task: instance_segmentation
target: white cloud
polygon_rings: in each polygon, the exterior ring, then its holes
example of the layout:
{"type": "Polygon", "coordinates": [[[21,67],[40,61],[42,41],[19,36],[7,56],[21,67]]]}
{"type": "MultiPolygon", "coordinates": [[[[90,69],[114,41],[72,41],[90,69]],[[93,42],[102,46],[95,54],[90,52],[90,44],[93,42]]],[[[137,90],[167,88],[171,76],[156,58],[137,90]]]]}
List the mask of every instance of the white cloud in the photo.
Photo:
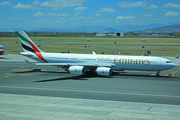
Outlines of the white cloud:
{"type": "Polygon", "coordinates": [[[87,23],[92,21],[85,21],[87,23]]]}
{"type": "Polygon", "coordinates": [[[179,16],[179,13],[178,12],[170,11],[166,13],[165,16],[179,16]]]}
{"type": "Polygon", "coordinates": [[[30,5],[27,5],[19,3],[16,5],[11,7],[14,9],[33,9],[36,8],[30,5]]]}
{"type": "Polygon", "coordinates": [[[44,13],[40,12],[38,12],[32,16],[37,17],[43,17],[44,15],[44,13]]]}
{"type": "Polygon", "coordinates": [[[58,13],[57,16],[69,16],[69,14],[63,13],[58,13]]]}
{"type": "Polygon", "coordinates": [[[46,16],[56,16],[56,13],[47,13],[46,16]]]}
{"type": "Polygon", "coordinates": [[[82,16],[80,17],[75,17],[73,18],[83,19],[86,17],[82,16]]]}
{"type": "Polygon", "coordinates": [[[89,8],[86,7],[77,7],[73,9],[77,12],[76,13],[75,15],[80,15],[82,11],[83,13],[84,11],[85,10],[89,8]]]}
{"type": "Polygon", "coordinates": [[[101,22],[99,20],[95,20],[94,22],[101,22]]]}
{"type": "Polygon", "coordinates": [[[130,19],[135,19],[137,17],[133,16],[129,15],[130,16],[117,16],[116,19],[123,19],[121,20],[130,19]]]}
{"type": "Polygon", "coordinates": [[[119,2],[118,5],[120,7],[137,7],[146,6],[147,2],[138,2],[132,3],[128,3],[125,1],[121,2],[119,2]]]}
{"type": "Polygon", "coordinates": [[[49,0],[45,2],[40,5],[44,7],[48,7],[58,10],[59,9],[63,9],[64,8],[78,6],[82,5],[83,2],[88,0],[49,0]]]}
{"type": "Polygon", "coordinates": [[[68,21],[63,21],[63,23],[68,23],[68,21]]]}
{"type": "Polygon", "coordinates": [[[64,16],[68,16],[70,14],[62,13],[56,13],[58,14],[54,13],[49,13],[45,14],[41,12],[38,12],[32,16],[38,17],[49,16],[62,16],[60,17],[64,16]]]}
{"type": "Polygon", "coordinates": [[[75,15],[81,15],[81,13],[80,12],[76,12],[75,15]]]}
{"type": "Polygon", "coordinates": [[[53,22],[57,23],[62,22],[59,20],[53,22]]]}
{"type": "Polygon", "coordinates": [[[153,4],[154,5],[151,5],[147,8],[149,9],[153,9],[158,8],[158,6],[153,4]]]}
{"type": "Polygon", "coordinates": [[[37,0],[32,3],[34,4],[41,5],[42,3],[37,0]]]}
{"type": "Polygon", "coordinates": [[[111,8],[106,8],[108,7],[104,8],[100,8],[102,7],[98,8],[101,9],[97,12],[115,12],[115,10],[111,8]]]}
{"type": "Polygon", "coordinates": [[[96,16],[101,16],[101,14],[97,13],[96,16]]]}
{"type": "Polygon", "coordinates": [[[153,14],[152,13],[150,14],[142,15],[145,17],[149,17],[153,14]]]}
{"type": "Polygon", "coordinates": [[[56,23],[61,23],[59,22],[64,23],[68,23],[68,21],[65,21],[57,20],[53,22],[56,23]]]}
{"type": "Polygon", "coordinates": [[[77,7],[73,9],[79,11],[83,11],[89,8],[85,7],[77,7]]]}
{"type": "Polygon", "coordinates": [[[0,5],[8,6],[12,6],[14,4],[9,1],[4,1],[6,2],[1,2],[0,5]]]}
{"type": "Polygon", "coordinates": [[[172,7],[173,8],[180,8],[180,4],[170,3],[166,3],[168,4],[163,5],[163,7],[168,8],[172,7]]]}

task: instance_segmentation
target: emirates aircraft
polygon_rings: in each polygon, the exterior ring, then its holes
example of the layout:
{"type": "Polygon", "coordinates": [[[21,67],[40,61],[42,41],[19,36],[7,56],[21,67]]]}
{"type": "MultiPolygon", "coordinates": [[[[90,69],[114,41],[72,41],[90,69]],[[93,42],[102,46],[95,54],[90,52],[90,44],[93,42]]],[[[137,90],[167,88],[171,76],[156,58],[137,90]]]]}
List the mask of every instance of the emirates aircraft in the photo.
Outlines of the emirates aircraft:
{"type": "MultiPolygon", "coordinates": [[[[18,31],[23,50],[24,52],[19,53],[23,55],[24,55],[40,62],[32,63],[36,65],[51,66],[55,66],[60,67],[72,74],[80,75],[84,75],[87,71],[91,71],[95,72],[99,75],[104,76],[108,76],[112,75],[112,72],[115,71],[134,70],[147,71],[157,71],[157,75],[155,76],[159,76],[160,71],[166,70],[175,67],[175,64],[170,61],[170,60],[163,58],[159,57],[145,56],[138,56],[118,55],[99,55],[94,53],[92,54],[81,54],[61,53],[47,53],[39,49],[24,31],[18,31]]],[[[27,59],[26,62],[28,62],[27,59]]]]}
{"type": "Polygon", "coordinates": [[[0,45],[0,55],[3,55],[5,50],[5,47],[2,45],[0,45]]]}

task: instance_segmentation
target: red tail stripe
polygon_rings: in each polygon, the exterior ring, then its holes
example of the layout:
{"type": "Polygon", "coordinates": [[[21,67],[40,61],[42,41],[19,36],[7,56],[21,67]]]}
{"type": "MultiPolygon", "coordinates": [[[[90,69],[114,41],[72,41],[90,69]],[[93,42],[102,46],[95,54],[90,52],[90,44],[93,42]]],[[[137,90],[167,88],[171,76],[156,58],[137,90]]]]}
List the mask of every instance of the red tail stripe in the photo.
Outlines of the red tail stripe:
{"type": "Polygon", "coordinates": [[[37,56],[42,60],[47,63],[48,63],[43,57],[41,53],[33,43],[31,43],[28,39],[28,41],[33,48],[37,56]]]}

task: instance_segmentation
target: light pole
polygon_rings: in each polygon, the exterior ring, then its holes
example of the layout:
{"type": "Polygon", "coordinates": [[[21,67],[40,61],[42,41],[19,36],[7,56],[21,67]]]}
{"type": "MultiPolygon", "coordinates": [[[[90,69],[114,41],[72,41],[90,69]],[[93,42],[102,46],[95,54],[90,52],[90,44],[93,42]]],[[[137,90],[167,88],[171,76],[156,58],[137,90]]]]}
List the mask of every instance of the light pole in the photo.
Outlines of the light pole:
{"type": "Polygon", "coordinates": [[[17,44],[17,54],[18,52],[18,42],[16,42],[17,44]]]}
{"type": "MultiPolygon", "coordinates": [[[[36,40],[40,42],[41,42],[41,39],[36,40]]],[[[37,46],[41,49],[41,45],[37,46]]]]}
{"type": "Polygon", "coordinates": [[[90,44],[91,40],[89,39],[87,39],[89,50],[89,55],[90,53],[90,44]]]}
{"type": "Polygon", "coordinates": [[[140,40],[143,42],[143,47],[142,45],[143,51],[143,56],[144,54],[144,48],[145,48],[144,44],[145,40],[144,39],[140,40]]]}
{"type": "Polygon", "coordinates": [[[114,42],[115,46],[115,56],[116,54],[116,46],[117,42],[114,42]]]}
{"type": "Polygon", "coordinates": [[[87,46],[83,46],[85,47],[85,53],[86,55],[86,50],[87,46]]]}

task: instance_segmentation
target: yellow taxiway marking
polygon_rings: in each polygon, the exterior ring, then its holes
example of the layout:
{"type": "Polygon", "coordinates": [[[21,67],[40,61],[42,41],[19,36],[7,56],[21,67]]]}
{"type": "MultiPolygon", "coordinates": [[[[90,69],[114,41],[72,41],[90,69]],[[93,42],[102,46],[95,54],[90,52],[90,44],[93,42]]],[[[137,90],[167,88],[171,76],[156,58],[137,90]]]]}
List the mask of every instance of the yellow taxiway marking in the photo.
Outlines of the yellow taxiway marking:
{"type": "Polygon", "coordinates": [[[46,71],[46,69],[41,69],[41,71],[46,71]]]}
{"type": "Polygon", "coordinates": [[[166,77],[170,74],[166,74],[165,77],[166,77]]]}
{"type": "Polygon", "coordinates": [[[176,70],[175,72],[173,72],[171,77],[180,77],[180,74],[176,74],[179,70],[180,72],[180,69],[176,70]]]}
{"type": "Polygon", "coordinates": [[[180,77],[180,74],[174,74],[170,77],[180,77]]]}
{"type": "Polygon", "coordinates": [[[156,76],[156,74],[154,73],[152,74],[150,75],[152,76],[156,76]]]}
{"type": "MultiPolygon", "coordinates": [[[[158,74],[161,76],[165,76],[166,77],[170,74],[158,74]]],[[[154,74],[151,74],[151,76],[156,76],[156,73],[152,73],[154,74]]]]}
{"type": "Polygon", "coordinates": [[[2,75],[7,76],[17,76],[15,75],[20,76],[31,76],[35,74],[25,74],[13,73],[7,73],[2,75]]]}
{"type": "Polygon", "coordinates": [[[3,76],[5,75],[1,75],[0,80],[3,76]]]}
{"type": "MultiPolygon", "coordinates": [[[[13,76],[31,76],[35,74],[31,74],[27,73],[29,74],[25,73],[7,73],[2,75],[1,74],[0,79],[3,78],[3,75],[5,79],[6,78],[13,76]]],[[[34,70],[34,69],[30,69],[16,68],[18,69],[13,69],[10,71],[19,72],[17,71],[21,72],[25,71],[23,72],[29,72],[34,70]]],[[[46,71],[46,69],[41,69],[41,71],[46,71]]],[[[35,69],[40,69],[41,68],[37,68],[35,69]]]]}
{"type": "Polygon", "coordinates": [[[61,71],[56,71],[59,72],[68,72],[64,70],[59,70],[61,71]]]}
{"type": "Polygon", "coordinates": [[[12,69],[11,71],[30,71],[30,69],[25,69],[20,68],[16,69],[12,69]]]}
{"type": "MultiPolygon", "coordinates": [[[[180,71],[180,69],[176,70],[175,72],[171,73],[172,74],[171,77],[180,77],[180,74],[178,74],[176,73],[180,71]]],[[[171,74],[161,74],[159,75],[162,76],[166,77],[171,74]]],[[[156,73],[152,73],[154,74],[151,74],[151,76],[156,76],[156,73]]]]}
{"type": "Polygon", "coordinates": [[[176,74],[179,70],[180,72],[180,69],[178,69],[178,70],[172,73],[172,74],[176,74]]]}

